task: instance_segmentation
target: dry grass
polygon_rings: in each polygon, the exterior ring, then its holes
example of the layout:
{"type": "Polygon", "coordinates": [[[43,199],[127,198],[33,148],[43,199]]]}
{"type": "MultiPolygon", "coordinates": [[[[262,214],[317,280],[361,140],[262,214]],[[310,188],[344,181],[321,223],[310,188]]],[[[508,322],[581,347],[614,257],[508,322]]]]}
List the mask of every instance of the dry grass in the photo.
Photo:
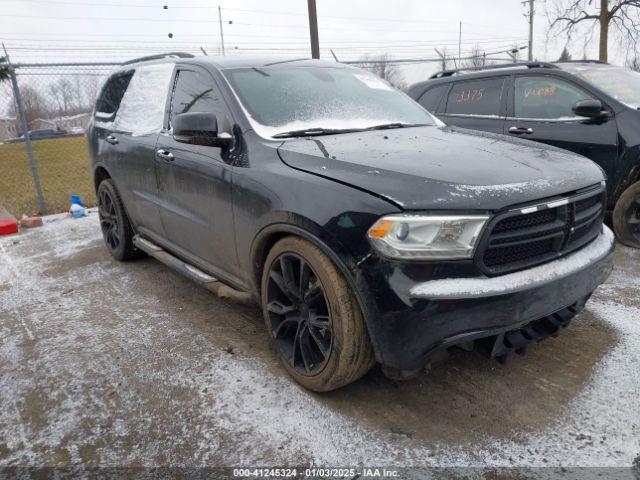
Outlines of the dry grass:
{"type": "MultiPolygon", "coordinates": [[[[46,213],[53,213],[65,211],[69,208],[69,198],[71,194],[79,195],[86,205],[93,206],[96,201],[90,173],[87,139],[83,137],[52,139],[32,141],[46,204],[46,213]]],[[[29,214],[40,213],[30,168],[25,143],[0,144],[0,204],[17,217],[24,213],[29,214]]]]}

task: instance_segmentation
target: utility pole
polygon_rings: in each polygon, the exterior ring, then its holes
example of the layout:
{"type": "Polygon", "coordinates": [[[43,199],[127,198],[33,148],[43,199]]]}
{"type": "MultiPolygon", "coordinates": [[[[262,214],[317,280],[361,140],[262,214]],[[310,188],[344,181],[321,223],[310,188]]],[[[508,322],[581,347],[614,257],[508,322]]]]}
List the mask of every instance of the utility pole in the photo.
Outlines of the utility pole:
{"type": "Polygon", "coordinates": [[[461,60],[461,49],[462,31],[462,22],[460,22],[459,25],[459,32],[458,59],[458,65],[462,65],[460,64],[461,60]]]}
{"type": "Polygon", "coordinates": [[[224,41],[223,26],[221,10],[221,6],[218,6],[219,27],[220,31],[221,48],[221,52],[224,57],[225,54],[225,48],[224,41]]]}
{"type": "Polygon", "coordinates": [[[320,59],[320,54],[318,34],[317,16],[316,7],[316,0],[308,0],[308,14],[309,20],[310,38],[311,46],[312,58],[316,59],[320,59]]]}
{"type": "Polygon", "coordinates": [[[528,4],[529,8],[529,13],[524,16],[528,18],[529,26],[528,49],[528,60],[533,62],[533,33],[534,15],[535,13],[534,8],[534,4],[535,0],[526,0],[522,2],[523,6],[528,4]]]}
{"type": "Polygon", "coordinates": [[[443,71],[447,70],[447,66],[446,49],[443,49],[442,53],[439,49],[438,49],[437,48],[433,49],[435,50],[437,54],[441,61],[441,70],[443,71]]]}

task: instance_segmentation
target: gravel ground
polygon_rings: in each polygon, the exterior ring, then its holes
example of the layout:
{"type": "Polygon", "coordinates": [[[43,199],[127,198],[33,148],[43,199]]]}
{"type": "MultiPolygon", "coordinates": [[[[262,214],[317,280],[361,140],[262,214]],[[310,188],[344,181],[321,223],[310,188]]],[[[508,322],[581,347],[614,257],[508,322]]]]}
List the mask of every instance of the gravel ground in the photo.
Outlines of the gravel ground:
{"type": "Polygon", "coordinates": [[[587,309],[559,337],[533,346],[524,358],[516,356],[504,367],[475,353],[456,352],[426,376],[401,384],[386,379],[377,368],[356,384],[322,396],[302,390],[287,377],[266,337],[259,309],[221,300],[152,259],[120,264],[111,259],[103,246],[95,212],[85,219],[74,220],[61,216],[48,217],[44,227],[0,240],[0,465],[94,466],[215,465],[375,465],[454,466],[630,466],[640,455],[640,252],[618,246],[615,271],[587,305],[587,309]]]}

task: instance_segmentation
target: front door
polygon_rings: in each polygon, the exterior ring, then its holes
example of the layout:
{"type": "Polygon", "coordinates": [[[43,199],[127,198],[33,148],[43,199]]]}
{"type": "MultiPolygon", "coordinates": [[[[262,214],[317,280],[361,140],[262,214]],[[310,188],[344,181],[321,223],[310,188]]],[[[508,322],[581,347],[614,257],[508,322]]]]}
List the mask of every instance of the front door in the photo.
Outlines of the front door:
{"type": "Polygon", "coordinates": [[[561,79],[545,75],[523,75],[513,77],[513,105],[506,123],[506,129],[509,135],[550,144],[585,156],[596,162],[610,175],[615,171],[618,148],[618,135],[615,117],[596,120],[576,116],[571,109],[576,102],[585,99],[595,99],[592,95],[578,86],[561,79]]]}
{"type": "Polygon", "coordinates": [[[191,112],[204,112],[215,113],[218,120],[219,132],[231,133],[231,116],[211,74],[200,67],[180,65],[176,70],[166,127],[160,135],[156,147],[156,162],[164,236],[174,247],[219,270],[234,275],[237,266],[235,244],[234,224],[231,205],[232,167],[226,163],[221,148],[186,144],[174,140],[171,130],[171,121],[176,114],[191,112]]]}

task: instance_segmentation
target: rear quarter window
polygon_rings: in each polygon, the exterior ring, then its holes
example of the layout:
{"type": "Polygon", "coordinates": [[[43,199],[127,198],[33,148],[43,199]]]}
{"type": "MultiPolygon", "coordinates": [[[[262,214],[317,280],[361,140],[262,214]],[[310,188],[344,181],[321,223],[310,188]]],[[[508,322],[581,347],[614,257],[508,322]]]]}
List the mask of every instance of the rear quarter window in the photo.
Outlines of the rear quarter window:
{"type": "Polygon", "coordinates": [[[420,97],[418,101],[424,108],[433,113],[437,113],[441,111],[440,105],[443,97],[449,87],[449,84],[445,84],[430,88],[420,97]]]}
{"type": "Polygon", "coordinates": [[[95,116],[97,121],[113,121],[118,110],[123,97],[134,74],[133,70],[123,72],[119,72],[111,76],[106,82],[96,103],[96,111],[95,116]]]}
{"type": "Polygon", "coordinates": [[[451,114],[478,115],[489,116],[498,116],[500,113],[504,77],[460,82],[454,84],[447,98],[446,113],[451,114]]]}

